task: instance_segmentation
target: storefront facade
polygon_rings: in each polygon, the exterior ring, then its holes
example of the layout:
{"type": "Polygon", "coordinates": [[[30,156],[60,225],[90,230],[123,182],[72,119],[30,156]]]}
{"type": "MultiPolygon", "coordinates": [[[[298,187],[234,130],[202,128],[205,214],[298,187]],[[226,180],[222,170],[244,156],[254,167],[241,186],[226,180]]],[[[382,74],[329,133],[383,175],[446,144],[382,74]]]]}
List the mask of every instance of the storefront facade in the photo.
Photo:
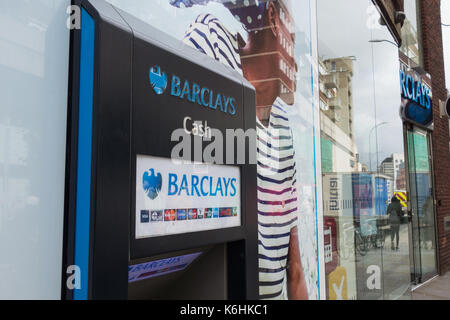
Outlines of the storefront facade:
{"type": "Polygon", "coordinates": [[[404,6],[406,17],[401,28],[401,43],[400,54],[397,47],[399,30],[390,31],[380,25],[377,11],[371,3],[353,2],[351,12],[332,2],[319,1],[318,17],[319,33],[319,55],[325,57],[319,62],[323,67],[322,161],[324,193],[324,220],[328,230],[330,244],[335,241],[333,253],[328,262],[329,291],[334,296],[333,289],[341,279],[349,299],[409,299],[411,292],[410,280],[416,284],[437,274],[436,236],[432,168],[429,140],[433,124],[431,79],[417,73],[421,58],[416,1],[405,1],[404,6]],[[367,287],[369,275],[380,273],[382,281],[378,283],[374,282],[372,289],[367,287]],[[330,23],[339,26],[332,30],[324,27],[321,31],[321,15],[324,26],[330,23]],[[346,240],[351,246],[350,260],[344,252],[346,240]],[[393,217],[394,208],[401,209],[400,217],[393,217]],[[329,16],[324,8],[332,6],[333,15],[329,16]],[[346,40],[336,36],[339,32],[347,34],[346,40]],[[424,163],[418,168],[418,157],[424,163]],[[364,20],[364,11],[369,15],[364,20]],[[400,74],[391,71],[401,70],[400,74]]]}
{"type": "Polygon", "coordinates": [[[7,283],[0,290],[0,298],[97,299],[101,298],[138,299],[199,299],[386,300],[411,299],[413,287],[439,274],[435,180],[433,156],[433,80],[425,70],[422,42],[420,1],[324,0],[168,0],[154,1],[138,0],[36,1],[42,16],[36,17],[20,5],[5,11],[7,28],[33,20],[41,37],[31,41],[31,26],[23,29],[23,43],[35,43],[34,49],[26,50],[3,34],[0,42],[21,60],[5,57],[0,65],[15,78],[43,84],[45,95],[38,100],[53,110],[43,110],[61,127],[46,127],[44,119],[27,124],[28,114],[14,111],[31,103],[10,97],[8,107],[1,110],[0,142],[24,141],[5,149],[8,156],[0,162],[3,166],[0,223],[2,243],[17,241],[30,250],[27,256],[38,264],[33,280],[44,268],[51,284],[45,293],[26,289],[39,284],[16,275],[25,262],[11,251],[0,262],[7,283]],[[225,148],[197,158],[195,145],[184,164],[169,163],[179,140],[171,140],[177,128],[206,142],[227,129],[247,129],[256,154],[254,163],[233,163],[239,156],[225,148]],[[40,215],[40,224],[32,231],[11,232],[29,210],[40,215]],[[48,155],[29,151],[32,145],[42,151],[45,145],[53,151],[51,164],[43,165],[48,155]],[[50,188],[42,194],[33,193],[51,171],[50,188]],[[42,66],[26,67],[31,54],[41,56],[42,66]],[[49,59],[57,52],[58,70],[52,69],[49,59]],[[22,176],[24,170],[40,174],[22,176]],[[33,254],[45,255],[45,263],[33,254]]]}

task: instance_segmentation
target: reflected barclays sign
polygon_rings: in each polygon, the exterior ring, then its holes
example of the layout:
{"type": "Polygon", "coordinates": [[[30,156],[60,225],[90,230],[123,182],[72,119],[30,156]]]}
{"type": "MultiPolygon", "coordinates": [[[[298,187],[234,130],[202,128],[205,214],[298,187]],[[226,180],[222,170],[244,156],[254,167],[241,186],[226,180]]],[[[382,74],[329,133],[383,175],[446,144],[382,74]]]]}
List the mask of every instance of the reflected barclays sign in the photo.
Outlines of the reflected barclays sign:
{"type": "Polygon", "coordinates": [[[408,72],[400,69],[400,78],[402,102],[401,112],[402,116],[405,120],[428,128],[432,128],[433,121],[432,92],[429,86],[425,83],[420,75],[413,72],[408,72]]]}

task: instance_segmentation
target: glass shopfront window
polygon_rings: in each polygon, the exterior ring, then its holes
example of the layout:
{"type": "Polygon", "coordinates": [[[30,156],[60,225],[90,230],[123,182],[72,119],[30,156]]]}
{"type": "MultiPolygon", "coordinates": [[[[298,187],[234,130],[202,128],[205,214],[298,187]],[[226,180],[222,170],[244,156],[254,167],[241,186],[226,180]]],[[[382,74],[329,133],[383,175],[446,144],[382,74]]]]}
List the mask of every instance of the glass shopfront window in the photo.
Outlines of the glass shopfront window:
{"type": "Polygon", "coordinates": [[[404,7],[406,18],[402,28],[402,45],[400,51],[406,55],[413,62],[417,65],[421,65],[420,46],[420,38],[419,21],[420,21],[418,0],[404,0],[404,7]]]}
{"type": "Polygon", "coordinates": [[[406,216],[406,174],[403,125],[399,115],[400,99],[399,58],[397,49],[387,28],[379,25],[379,14],[371,0],[349,0],[344,2],[331,0],[318,0],[318,19],[321,140],[323,191],[325,259],[327,298],[332,300],[339,299],[410,299],[410,273],[408,220],[406,216]]]}
{"type": "Polygon", "coordinates": [[[436,225],[434,205],[433,182],[431,155],[431,146],[430,133],[416,127],[408,128],[407,135],[407,139],[409,170],[409,177],[411,205],[411,226],[413,258],[413,265],[414,282],[419,283],[424,282],[433,277],[438,273],[436,247],[436,225]]]}
{"type": "Polygon", "coordinates": [[[107,0],[112,4],[164,32],[170,37],[175,38],[185,50],[193,50],[206,59],[213,59],[244,76],[256,88],[258,186],[259,276],[260,285],[259,292],[261,299],[317,299],[321,296],[320,287],[319,255],[320,247],[318,242],[322,237],[319,225],[321,221],[317,208],[321,195],[316,188],[320,170],[315,163],[320,143],[319,108],[315,101],[314,73],[315,37],[315,1],[277,0],[162,0],[155,1],[141,0],[107,0]]]}

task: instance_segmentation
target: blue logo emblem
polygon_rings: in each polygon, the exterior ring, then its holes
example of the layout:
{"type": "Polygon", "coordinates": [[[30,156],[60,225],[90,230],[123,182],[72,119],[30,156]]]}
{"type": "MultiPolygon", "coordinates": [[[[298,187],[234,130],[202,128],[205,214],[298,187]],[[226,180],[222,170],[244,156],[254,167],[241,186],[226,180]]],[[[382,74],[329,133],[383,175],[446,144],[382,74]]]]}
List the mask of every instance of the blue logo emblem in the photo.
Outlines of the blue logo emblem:
{"type": "Polygon", "coordinates": [[[168,82],[166,73],[162,72],[159,66],[155,66],[151,68],[150,67],[149,77],[151,85],[154,90],[156,94],[160,95],[163,94],[167,87],[168,82]]]}
{"type": "Polygon", "coordinates": [[[152,200],[153,200],[157,198],[161,190],[162,184],[162,177],[160,173],[156,175],[153,168],[148,171],[144,172],[143,177],[143,188],[147,196],[152,200]],[[151,172],[151,175],[149,175],[149,172],[151,172]]]}

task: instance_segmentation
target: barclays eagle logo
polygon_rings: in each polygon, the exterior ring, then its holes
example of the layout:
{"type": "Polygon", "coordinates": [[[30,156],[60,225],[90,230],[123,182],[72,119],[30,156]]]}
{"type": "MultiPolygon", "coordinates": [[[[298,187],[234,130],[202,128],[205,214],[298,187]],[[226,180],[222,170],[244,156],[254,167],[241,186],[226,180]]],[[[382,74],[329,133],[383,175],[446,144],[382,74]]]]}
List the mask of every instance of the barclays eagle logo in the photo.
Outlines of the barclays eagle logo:
{"type": "Polygon", "coordinates": [[[162,177],[160,173],[158,173],[158,175],[155,174],[154,169],[149,169],[149,171],[144,172],[143,177],[143,188],[147,196],[152,200],[153,200],[157,198],[161,190],[162,184],[162,177]],[[149,175],[149,172],[151,172],[151,175],[149,175]]]}
{"type": "Polygon", "coordinates": [[[151,68],[150,67],[150,71],[149,76],[151,85],[157,95],[163,94],[167,87],[167,77],[166,73],[162,72],[159,66],[155,66],[151,68]]]}

